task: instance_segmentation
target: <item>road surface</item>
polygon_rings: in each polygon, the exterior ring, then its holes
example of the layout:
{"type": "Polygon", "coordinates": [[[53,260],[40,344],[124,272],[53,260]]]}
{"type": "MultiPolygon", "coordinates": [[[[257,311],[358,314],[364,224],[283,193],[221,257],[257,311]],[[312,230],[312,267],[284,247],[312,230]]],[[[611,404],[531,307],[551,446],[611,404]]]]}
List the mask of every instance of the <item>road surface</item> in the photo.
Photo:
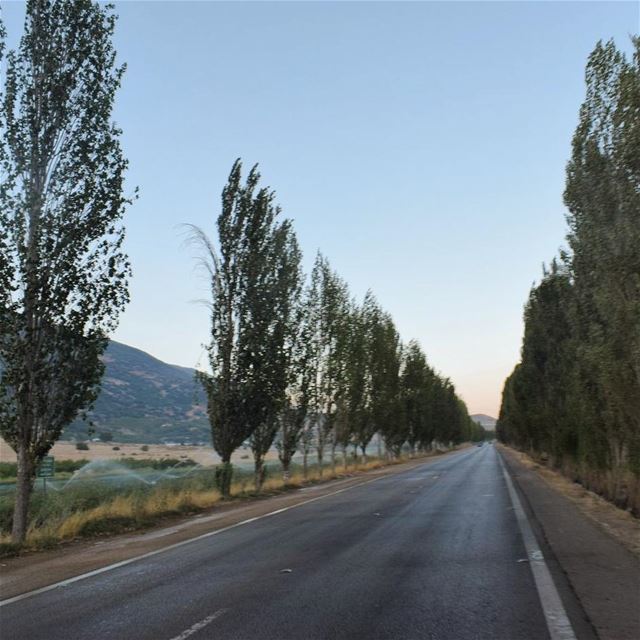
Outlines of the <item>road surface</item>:
{"type": "Polygon", "coordinates": [[[0,608],[0,630],[5,640],[91,640],[322,639],[544,640],[551,637],[499,456],[492,445],[469,449],[391,476],[385,476],[302,505],[69,584],[8,603],[0,608]]]}

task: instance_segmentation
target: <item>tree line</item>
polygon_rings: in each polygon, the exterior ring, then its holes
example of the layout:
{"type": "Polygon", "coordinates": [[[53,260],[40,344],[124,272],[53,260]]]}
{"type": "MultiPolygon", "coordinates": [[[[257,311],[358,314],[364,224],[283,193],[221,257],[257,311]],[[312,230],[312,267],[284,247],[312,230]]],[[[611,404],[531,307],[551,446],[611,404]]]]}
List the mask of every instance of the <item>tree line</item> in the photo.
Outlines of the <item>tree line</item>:
{"type": "Polygon", "coordinates": [[[500,440],[543,456],[580,482],[617,503],[640,513],[640,39],[632,38],[633,52],[630,59],[611,42],[597,44],[586,66],[586,95],[572,143],[572,154],[567,166],[564,199],[567,209],[568,247],[544,269],[541,281],[532,288],[524,313],[525,326],[520,362],[506,381],[497,429],[500,440]]]}
{"type": "MultiPolygon", "coordinates": [[[[111,6],[87,0],[27,0],[23,35],[15,50],[5,51],[6,33],[0,21],[0,434],[17,453],[17,481],[12,536],[17,544],[24,540],[28,525],[28,510],[37,467],[69,423],[89,410],[97,396],[104,367],[101,356],[129,298],[130,264],[124,249],[124,215],[137,193],[125,194],[126,161],[120,145],[121,132],[112,119],[114,101],[125,67],[117,65],[113,39],[116,17],[111,6]]],[[[286,474],[299,447],[306,462],[314,448],[321,464],[327,451],[334,466],[337,453],[357,446],[364,456],[375,433],[380,433],[389,451],[397,455],[405,442],[415,449],[482,436],[481,428],[472,423],[451,382],[432,371],[416,342],[403,346],[392,319],[369,293],[361,303],[355,303],[345,283],[320,254],[307,282],[301,271],[301,252],[290,220],[283,219],[270,189],[261,187],[255,167],[243,181],[240,162],[235,163],[223,193],[215,243],[194,229],[207,254],[212,293],[209,371],[198,376],[206,391],[213,444],[223,461],[216,473],[222,492],[228,496],[232,473],[231,454],[248,440],[254,453],[257,487],[263,483],[265,454],[275,443],[286,474]]]]}
{"type": "Polygon", "coordinates": [[[231,456],[238,447],[249,441],[254,456],[256,489],[260,491],[265,475],[264,457],[275,444],[286,478],[294,455],[301,450],[304,473],[313,450],[321,475],[327,455],[334,471],[340,454],[345,465],[349,447],[366,459],[368,446],[378,433],[389,455],[398,456],[406,443],[413,451],[429,449],[437,442],[449,445],[484,437],[484,430],[470,418],[451,381],[434,372],[417,342],[403,344],[391,315],[382,308],[370,290],[359,303],[325,257],[318,253],[308,279],[302,274],[302,255],[290,220],[282,218],[273,190],[262,186],[256,165],[243,180],[241,160],[235,161],[222,195],[221,212],[216,221],[217,242],[211,241],[203,230],[192,226],[193,238],[203,249],[211,284],[211,334],[208,350],[210,371],[197,374],[206,391],[213,444],[222,459],[217,475],[222,495],[229,496],[232,473],[231,456]]]}

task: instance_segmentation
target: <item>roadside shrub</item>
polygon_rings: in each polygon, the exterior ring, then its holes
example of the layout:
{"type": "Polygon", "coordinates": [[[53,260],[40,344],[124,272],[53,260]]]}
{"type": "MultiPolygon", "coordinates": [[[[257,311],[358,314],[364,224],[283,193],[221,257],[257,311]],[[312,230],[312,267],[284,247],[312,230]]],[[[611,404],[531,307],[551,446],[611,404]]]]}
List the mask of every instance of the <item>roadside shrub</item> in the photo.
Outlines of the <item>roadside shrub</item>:
{"type": "Polygon", "coordinates": [[[9,557],[19,555],[22,545],[16,543],[8,542],[0,542],[0,557],[9,557]]]}
{"type": "Polygon", "coordinates": [[[89,537],[99,535],[119,533],[129,531],[134,529],[144,523],[134,517],[128,516],[114,516],[100,519],[90,520],[83,524],[80,529],[79,535],[83,537],[89,537]]]}
{"type": "Polygon", "coordinates": [[[0,477],[15,478],[17,473],[17,464],[15,463],[4,462],[0,462],[0,477]]]}
{"type": "Polygon", "coordinates": [[[76,445],[76,449],[79,450],[85,451],[89,450],[89,447],[87,443],[83,441],[77,441],[75,447],[76,445]]]}

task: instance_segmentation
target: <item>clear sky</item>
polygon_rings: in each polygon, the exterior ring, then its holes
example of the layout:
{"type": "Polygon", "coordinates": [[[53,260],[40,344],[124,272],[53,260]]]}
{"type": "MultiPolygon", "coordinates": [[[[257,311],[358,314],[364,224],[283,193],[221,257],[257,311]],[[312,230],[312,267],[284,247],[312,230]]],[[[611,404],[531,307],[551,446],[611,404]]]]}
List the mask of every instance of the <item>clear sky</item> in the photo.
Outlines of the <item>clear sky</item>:
{"type": "MultiPolygon", "coordinates": [[[[320,248],[359,298],[370,287],[393,316],[404,340],[418,338],[434,367],[452,379],[471,411],[497,415],[503,381],[519,358],[523,308],[530,286],[563,242],[565,230],[562,196],[565,165],[583,94],[585,60],[598,39],[613,38],[627,50],[629,33],[639,33],[639,3],[557,2],[287,2],[126,2],[118,4],[117,50],[129,67],[117,100],[116,117],[124,131],[123,145],[130,162],[129,184],[140,186],[141,197],[129,211],[127,248],[133,263],[132,300],[114,337],[172,363],[190,366],[205,362],[202,347],[208,335],[208,310],[193,301],[207,296],[207,283],[198,274],[179,224],[196,223],[213,235],[220,193],[234,159],[241,156],[247,166],[259,161],[265,185],[273,186],[286,215],[293,218],[308,268],[320,248]]],[[[17,37],[23,10],[19,3],[2,4],[11,42],[17,37]]]]}

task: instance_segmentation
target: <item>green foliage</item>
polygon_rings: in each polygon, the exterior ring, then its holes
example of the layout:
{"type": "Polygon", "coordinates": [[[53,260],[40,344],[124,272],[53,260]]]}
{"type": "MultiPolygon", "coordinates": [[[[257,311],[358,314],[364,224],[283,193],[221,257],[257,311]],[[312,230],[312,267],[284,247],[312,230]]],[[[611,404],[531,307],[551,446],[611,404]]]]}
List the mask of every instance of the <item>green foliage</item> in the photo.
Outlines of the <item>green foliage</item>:
{"type": "Polygon", "coordinates": [[[45,0],[28,0],[24,34],[16,50],[8,52],[0,117],[0,361],[4,362],[0,378],[0,433],[18,454],[20,490],[16,504],[15,540],[24,539],[30,484],[38,461],[48,452],[66,426],[94,402],[103,370],[100,357],[106,345],[106,334],[115,328],[118,316],[128,300],[127,279],[131,269],[122,248],[124,235],[122,220],[128,200],[122,193],[126,163],[119,144],[120,131],[112,121],[113,103],[124,69],[116,66],[112,38],[116,20],[111,8],[88,0],[49,2],[45,0]]]}
{"type": "Polygon", "coordinates": [[[342,397],[345,371],[345,357],[349,302],[347,285],[331,267],[327,259],[318,252],[314,265],[306,298],[305,309],[308,334],[306,338],[306,360],[310,371],[308,392],[310,421],[308,426],[314,429],[317,441],[318,465],[322,465],[325,444],[330,440],[334,450],[336,442],[335,435],[336,413],[342,397]]]}
{"type": "Polygon", "coordinates": [[[78,441],[75,446],[77,450],[80,450],[85,451],[89,450],[89,447],[87,443],[83,441],[78,441]]]}
{"type": "MultiPolygon", "coordinates": [[[[236,160],[222,195],[222,210],[217,220],[218,246],[214,246],[200,229],[192,228],[195,237],[206,252],[204,262],[211,277],[212,296],[211,339],[208,348],[211,375],[202,372],[200,379],[206,391],[213,443],[226,469],[234,450],[250,437],[257,456],[256,463],[273,441],[277,427],[277,416],[284,403],[284,394],[288,381],[289,358],[286,346],[293,330],[294,304],[299,286],[299,270],[300,254],[290,221],[278,222],[280,209],[274,205],[275,194],[268,188],[259,188],[260,174],[255,166],[242,184],[242,163],[236,160]]],[[[231,473],[227,470],[221,477],[225,483],[221,488],[224,495],[228,495],[231,473]]]]}
{"type": "Polygon", "coordinates": [[[621,479],[626,470],[640,475],[640,41],[635,38],[633,60],[628,60],[611,42],[598,44],[589,58],[586,73],[587,92],[573,141],[564,197],[567,211],[569,251],[562,253],[562,264],[554,260],[539,284],[532,289],[526,308],[521,362],[505,383],[498,427],[499,439],[534,452],[549,454],[555,463],[578,465],[580,478],[593,477],[593,471],[612,479],[604,491],[609,497],[624,504],[631,499],[621,479]]]}

